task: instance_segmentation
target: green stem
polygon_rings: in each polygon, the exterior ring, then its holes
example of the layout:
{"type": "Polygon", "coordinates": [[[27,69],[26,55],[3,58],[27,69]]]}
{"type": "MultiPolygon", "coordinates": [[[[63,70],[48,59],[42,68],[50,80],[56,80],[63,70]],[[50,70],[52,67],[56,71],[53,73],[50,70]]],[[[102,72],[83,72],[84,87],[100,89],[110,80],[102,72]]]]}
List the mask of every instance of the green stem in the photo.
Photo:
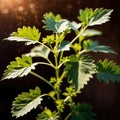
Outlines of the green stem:
{"type": "Polygon", "coordinates": [[[46,83],[54,89],[53,85],[47,80],[43,77],[32,71],[29,73],[32,74],[34,76],[35,76],[40,79],[46,83]]]}
{"type": "Polygon", "coordinates": [[[52,52],[53,52],[49,47],[41,42],[37,42],[42,45],[48,49],[52,52]]]}
{"type": "Polygon", "coordinates": [[[38,64],[46,65],[54,68],[56,67],[52,64],[51,64],[44,62],[38,62],[38,64]]]}
{"type": "Polygon", "coordinates": [[[61,64],[61,61],[63,57],[63,51],[61,51],[60,56],[59,64],[61,64]]]}
{"type": "Polygon", "coordinates": [[[68,120],[69,118],[72,114],[73,113],[69,113],[64,120],[68,120]]]}
{"type": "Polygon", "coordinates": [[[66,73],[64,70],[60,78],[60,81],[65,77],[66,73]]]}
{"type": "Polygon", "coordinates": [[[81,36],[87,27],[86,25],[83,29],[82,27],[79,33],[70,43],[71,44],[76,41],[77,38],[78,40],[79,36],[81,36]]]}
{"type": "Polygon", "coordinates": [[[59,74],[58,61],[58,54],[56,52],[54,56],[55,58],[55,66],[56,78],[57,80],[59,78],[59,74]]]}

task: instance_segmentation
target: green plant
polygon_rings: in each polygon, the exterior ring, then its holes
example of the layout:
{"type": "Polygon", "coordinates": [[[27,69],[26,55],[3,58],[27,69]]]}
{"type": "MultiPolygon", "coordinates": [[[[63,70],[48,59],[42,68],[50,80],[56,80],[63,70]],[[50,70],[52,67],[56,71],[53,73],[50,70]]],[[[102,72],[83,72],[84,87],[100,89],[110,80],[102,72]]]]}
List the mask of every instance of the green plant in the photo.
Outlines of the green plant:
{"type": "Polygon", "coordinates": [[[87,8],[84,10],[80,9],[78,19],[79,23],[75,22],[71,22],[67,19],[63,19],[60,15],[55,15],[51,12],[44,15],[43,23],[46,24],[42,27],[46,30],[52,31],[45,37],[41,38],[41,34],[37,28],[28,26],[29,27],[18,28],[16,33],[14,32],[7,38],[5,40],[21,42],[25,42],[26,46],[33,44],[33,49],[29,53],[21,55],[23,57],[16,57],[14,61],[9,64],[4,72],[2,80],[25,76],[30,74],[38,78],[43,81],[51,87],[51,90],[47,93],[43,93],[41,89],[38,86],[34,89],[30,89],[29,92],[24,92],[18,95],[13,102],[11,111],[12,115],[16,117],[16,118],[21,117],[40,105],[41,106],[45,96],[50,97],[53,101],[55,105],[55,110],[52,110],[46,106],[44,107],[42,112],[36,117],[36,120],[69,120],[67,119],[74,120],[93,120],[95,115],[92,111],[92,108],[90,104],[82,103],[76,103],[73,98],[80,94],[82,89],[88,82],[92,78],[94,74],[97,76],[98,80],[106,83],[120,81],[120,66],[113,62],[107,59],[103,60],[95,61],[89,53],[92,52],[112,53],[115,54],[115,52],[109,46],[101,45],[96,41],[89,38],[92,36],[97,35],[101,35],[100,31],[93,29],[88,29],[89,27],[102,24],[108,21],[113,10],[109,9],[98,8],[94,10],[87,8]],[[38,65],[44,65],[47,67],[52,67],[56,76],[51,76],[51,78],[47,79],[35,72],[35,67],[38,65]],[[64,117],[62,116],[66,108],[69,109],[69,113],[64,117]],[[45,59],[41,61],[34,62],[34,57],[36,61],[40,57],[45,59]],[[72,34],[71,38],[68,36],[72,34]]]}

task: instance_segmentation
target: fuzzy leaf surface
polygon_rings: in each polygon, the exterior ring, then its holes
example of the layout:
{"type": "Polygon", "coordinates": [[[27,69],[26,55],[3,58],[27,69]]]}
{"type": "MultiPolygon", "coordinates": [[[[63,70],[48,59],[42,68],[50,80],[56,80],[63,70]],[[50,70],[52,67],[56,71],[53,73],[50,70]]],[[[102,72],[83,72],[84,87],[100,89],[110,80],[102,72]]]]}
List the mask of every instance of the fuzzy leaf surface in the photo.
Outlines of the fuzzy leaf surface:
{"type": "Polygon", "coordinates": [[[113,51],[110,47],[110,46],[101,45],[96,41],[91,40],[88,40],[84,41],[83,45],[84,49],[88,51],[97,52],[110,53],[115,53],[113,54],[117,53],[113,51]]]}
{"type": "Polygon", "coordinates": [[[4,71],[3,75],[2,80],[6,79],[10,79],[13,78],[11,79],[18,77],[22,77],[28,75],[31,70],[35,69],[35,65],[36,67],[37,63],[32,63],[32,59],[29,55],[28,57],[24,55],[20,58],[21,57],[16,57],[15,59],[16,61],[9,62],[11,63],[6,67],[8,68],[4,71]]]}
{"type": "Polygon", "coordinates": [[[82,23],[84,25],[92,26],[96,25],[100,25],[107,22],[108,20],[109,22],[110,16],[113,10],[109,9],[100,8],[96,8],[94,11],[92,8],[87,8],[84,10],[81,9],[79,13],[80,13],[80,17],[79,15],[78,18],[82,23]]]}
{"type": "Polygon", "coordinates": [[[91,57],[87,55],[83,55],[85,56],[82,56],[80,60],[76,60],[78,59],[74,56],[71,56],[70,61],[66,63],[66,68],[64,69],[66,69],[68,73],[67,76],[69,81],[72,81],[75,86],[76,90],[79,91],[83,88],[84,88],[84,84],[85,86],[90,79],[90,78],[94,77],[91,75],[94,74],[96,71],[96,64],[95,66],[94,61],[95,60],[91,59],[91,57]]]}
{"type": "Polygon", "coordinates": [[[94,120],[94,116],[96,115],[92,112],[92,106],[89,104],[81,103],[83,104],[78,103],[78,104],[73,106],[72,109],[72,114],[70,118],[70,120],[94,120]]]}
{"type": "Polygon", "coordinates": [[[117,64],[112,61],[108,61],[107,59],[103,60],[105,61],[99,60],[97,64],[97,68],[98,74],[97,72],[97,77],[99,81],[102,81],[106,83],[109,83],[110,81],[115,82],[120,81],[120,66],[119,65],[115,65],[117,64]]]}
{"type": "Polygon", "coordinates": [[[18,27],[17,32],[13,32],[10,36],[11,37],[9,37],[4,40],[14,41],[21,42],[25,42],[26,45],[34,44],[38,42],[40,38],[41,34],[37,28],[34,26],[32,29],[29,25],[28,27],[24,26],[22,27],[24,28],[19,28],[18,27]]]}
{"type": "Polygon", "coordinates": [[[31,111],[31,110],[36,108],[40,103],[41,105],[41,101],[43,100],[41,97],[41,91],[39,87],[36,87],[34,90],[32,89],[29,90],[29,92],[24,92],[18,95],[19,96],[15,98],[15,102],[14,100],[12,104],[12,108],[11,110],[12,116],[15,116],[17,118],[26,114],[31,111]]]}

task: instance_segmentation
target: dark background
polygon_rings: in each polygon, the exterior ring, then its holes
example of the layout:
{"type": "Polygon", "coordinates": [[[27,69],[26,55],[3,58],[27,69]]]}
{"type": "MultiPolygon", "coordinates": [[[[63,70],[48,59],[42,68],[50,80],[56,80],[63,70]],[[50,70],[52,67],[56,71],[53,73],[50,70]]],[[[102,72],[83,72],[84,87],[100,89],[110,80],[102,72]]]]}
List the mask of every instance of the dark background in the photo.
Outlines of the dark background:
{"type": "MultiPolygon", "coordinates": [[[[31,26],[35,25],[38,29],[39,28],[43,35],[46,35],[42,27],[43,23],[41,21],[43,18],[43,14],[51,11],[56,14],[60,13],[62,17],[68,19],[72,21],[73,20],[77,21],[77,17],[79,13],[79,9],[83,9],[87,7],[92,8],[98,8],[102,7],[104,8],[113,9],[114,11],[111,16],[110,21],[100,26],[96,26],[95,28],[103,32],[102,36],[97,37],[97,40],[102,44],[108,45],[119,54],[115,55],[109,54],[96,54],[95,58],[97,61],[100,57],[102,59],[107,58],[116,62],[120,65],[120,53],[119,55],[120,44],[119,40],[120,36],[120,0],[20,0],[23,1],[18,4],[13,1],[11,5],[3,4],[2,0],[0,0],[0,56],[0,77],[2,77],[3,72],[6,67],[9,63],[11,61],[17,56],[22,56],[20,55],[30,49],[22,45],[24,44],[5,41],[3,41],[4,38],[9,36],[10,33],[14,31],[19,27],[26,26],[31,26]]],[[[111,83],[107,85],[103,82],[99,82],[95,79],[90,81],[88,85],[82,90],[82,92],[76,100],[84,102],[88,102],[93,105],[93,109],[96,114],[96,120],[120,120],[120,83],[111,83]]],[[[32,76],[28,76],[20,79],[17,78],[13,80],[7,80],[0,82],[0,120],[13,120],[16,118],[12,118],[10,112],[12,102],[17,95],[23,91],[28,91],[29,88],[33,88],[37,85],[41,85],[41,82],[32,76]]],[[[36,117],[36,109],[27,115],[18,119],[19,120],[34,120],[34,117],[36,117]]],[[[43,68],[38,71],[42,72],[43,76],[49,77],[50,75],[50,70],[43,68]],[[46,75],[47,72],[47,76],[46,75]]],[[[47,90],[47,85],[43,87],[47,90]]]]}

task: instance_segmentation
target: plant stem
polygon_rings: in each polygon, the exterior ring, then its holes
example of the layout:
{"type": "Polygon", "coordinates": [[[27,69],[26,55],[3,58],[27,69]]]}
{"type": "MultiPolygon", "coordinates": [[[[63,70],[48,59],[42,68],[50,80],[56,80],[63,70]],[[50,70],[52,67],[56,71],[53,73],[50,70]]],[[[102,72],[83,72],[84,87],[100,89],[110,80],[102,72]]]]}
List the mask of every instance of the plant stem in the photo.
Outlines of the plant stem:
{"type": "Polygon", "coordinates": [[[61,51],[60,56],[59,64],[61,64],[61,61],[63,57],[63,51],[61,51]]]}
{"type": "Polygon", "coordinates": [[[56,65],[55,69],[56,75],[56,79],[60,78],[59,77],[59,73],[58,62],[58,54],[57,53],[54,55],[55,59],[55,67],[56,65]]]}
{"type": "Polygon", "coordinates": [[[73,113],[69,113],[64,120],[68,120],[69,118],[72,114],[73,113]]]}
{"type": "Polygon", "coordinates": [[[43,77],[32,71],[29,73],[32,74],[34,76],[35,76],[40,79],[46,83],[54,89],[53,85],[47,80],[43,77]]]}
{"type": "Polygon", "coordinates": [[[81,28],[80,32],[79,33],[70,43],[71,44],[76,41],[76,39],[80,38],[78,37],[81,36],[83,32],[84,32],[87,27],[86,25],[85,27],[81,28]]]}
{"type": "Polygon", "coordinates": [[[55,68],[53,65],[45,62],[38,62],[38,64],[46,65],[51,67],[54,68],[55,68]]]}

